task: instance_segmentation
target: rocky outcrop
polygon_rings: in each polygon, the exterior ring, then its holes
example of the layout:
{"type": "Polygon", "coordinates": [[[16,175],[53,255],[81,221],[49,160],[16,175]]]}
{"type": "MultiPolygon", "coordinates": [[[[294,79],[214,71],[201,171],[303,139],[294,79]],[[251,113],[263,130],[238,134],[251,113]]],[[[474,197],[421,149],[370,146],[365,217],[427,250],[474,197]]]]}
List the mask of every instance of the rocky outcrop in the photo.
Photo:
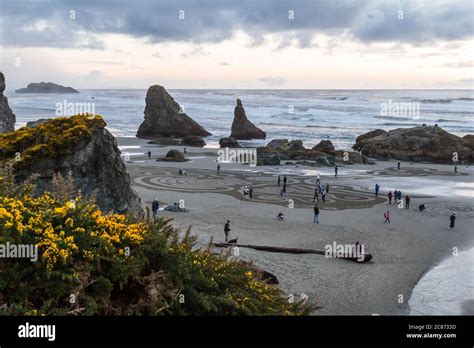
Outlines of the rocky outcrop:
{"type": "Polygon", "coordinates": [[[211,135],[200,125],[182,111],[178,103],[176,103],[172,96],[166,91],[164,87],[157,85],[153,85],[148,90],[146,97],[146,104],[144,112],[144,120],[140,126],[137,133],[137,137],[147,139],[152,139],[161,137],[170,138],[183,138],[190,135],[205,137],[211,135]]]}
{"type": "Polygon", "coordinates": [[[288,139],[274,139],[270,141],[266,146],[269,150],[279,151],[282,152],[286,152],[288,151],[289,143],[288,139]]]}
{"type": "Polygon", "coordinates": [[[387,160],[394,159],[399,160],[419,162],[448,163],[452,163],[455,152],[460,163],[474,163],[474,151],[470,146],[471,142],[470,138],[462,138],[449,133],[437,126],[421,126],[410,128],[401,128],[382,133],[377,136],[367,136],[370,132],[362,136],[353,148],[360,150],[363,155],[376,159],[387,160]]]}
{"type": "Polygon", "coordinates": [[[335,154],[335,148],[331,141],[327,140],[321,140],[319,144],[315,145],[312,149],[318,151],[333,155],[335,154]]]}
{"type": "Polygon", "coordinates": [[[234,119],[232,124],[231,133],[231,137],[232,137],[238,140],[265,139],[267,134],[249,121],[246,115],[245,110],[240,99],[237,99],[237,104],[234,110],[234,119]]]}
{"type": "Polygon", "coordinates": [[[7,97],[3,93],[6,87],[5,78],[2,72],[0,72],[0,133],[6,133],[15,131],[14,127],[16,120],[16,118],[9,106],[7,97]]]}
{"type": "Polygon", "coordinates": [[[368,158],[368,157],[356,152],[352,151],[336,150],[338,151],[335,151],[336,160],[339,162],[343,162],[345,164],[374,164],[376,163],[368,158]]]}
{"type": "Polygon", "coordinates": [[[353,148],[357,150],[356,146],[358,142],[359,143],[367,139],[373,138],[387,133],[385,130],[381,129],[375,129],[357,137],[356,140],[356,145],[354,145],[353,148]]]}
{"type": "Polygon", "coordinates": [[[231,137],[224,137],[226,138],[221,138],[219,141],[220,148],[227,148],[225,147],[232,148],[240,148],[241,146],[235,138],[231,137]]]}
{"type": "Polygon", "coordinates": [[[191,135],[184,137],[181,142],[182,145],[194,147],[204,147],[206,144],[203,138],[199,136],[196,136],[191,135]]]}
{"type": "Polygon", "coordinates": [[[306,148],[304,148],[302,140],[292,140],[288,145],[288,151],[291,152],[304,150],[306,148]]]}
{"type": "Polygon", "coordinates": [[[174,149],[170,149],[172,150],[169,150],[165,156],[166,157],[159,158],[155,161],[161,162],[159,161],[174,162],[184,162],[188,161],[185,157],[183,153],[178,150],[174,149]]]}
{"type": "Polygon", "coordinates": [[[33,121],[29,121],[26,123],[26,127],[33,128],[38,126],[39,125],[49,121],[53,119],[50,118],[42,118],[44,119],[40,119],[33,121]]]}
{"type": "Polygon", "coordinates": [[[15,90],[15,93],[78,93],[80,92],[71,87],[64,87],[64,86],[49,82],[41,82],[39,83],[31,83],[25,88],[15,90]]]}
{"type": "Polygon", "coordinates": [[[257,148],[257,165],[276,165],[284,163],[287,164],[301,164],[313,166],[315,165],[324,166],[333,166],[336,160],[334,154],[330,154],[317,150],[304,148],[302,140],[293,140],[289,142],[287,139],[274,139],[265,146],[257,148]]]}
{"type": "Polygon", "coordinates": [[[53,175],[59,172],[63,177],[71,173],[75,192],[79,191],[84,195],[95,194],[99,208],[104,212],[129,213],[139,215],[143,213],[140,199],[131,187],[130,179],[113,135],[105,128],[106,124],[100,116],[92,116],[81,115],[77,116],[56,118],[32,128],[24,127],[12,133],[0,135],[0,160],[14,158],[16,153],[20,153],[20,160],[14,163],[15,177],[20,182],[35,174],[39,175],[34,182],[36,186],[36,194],[51,190],[53,175]]]}

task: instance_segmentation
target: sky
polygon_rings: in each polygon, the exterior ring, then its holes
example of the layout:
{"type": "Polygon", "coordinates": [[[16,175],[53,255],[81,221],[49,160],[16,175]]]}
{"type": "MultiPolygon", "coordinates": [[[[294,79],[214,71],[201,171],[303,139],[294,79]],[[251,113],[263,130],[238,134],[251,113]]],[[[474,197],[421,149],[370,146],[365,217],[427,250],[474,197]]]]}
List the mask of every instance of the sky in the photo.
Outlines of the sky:
{"type": "Polygon", "coordinates": [[[8,90],[24,87],[31,82],[48,81],[80,89],[93,88],[147,88],[154,83],[170,88],[239,89],[419,89],[473,89],[474,7],[472,0],[229,0],[76,0],[0,0],[0,70],[5,73],[8,90]]]}

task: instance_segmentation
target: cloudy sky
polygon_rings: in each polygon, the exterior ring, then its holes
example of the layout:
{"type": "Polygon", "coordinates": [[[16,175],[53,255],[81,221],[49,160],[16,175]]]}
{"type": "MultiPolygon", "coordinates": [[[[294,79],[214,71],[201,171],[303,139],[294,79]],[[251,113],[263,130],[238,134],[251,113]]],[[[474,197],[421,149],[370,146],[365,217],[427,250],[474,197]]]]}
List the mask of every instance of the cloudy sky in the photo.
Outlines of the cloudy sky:
{"type": "Polygon", "coordinates": [[[168,88],[316,88],[336,89],[369,88],[472,88],[473,79],[474,25],[474,8],[471,0],[258,0],[79,0],[75,1],[45,0],[0,0],[0,69],[7,75],[7,89],[19,88],[30,82],[50,81],[79,88],[146,88],[152,84],[161,84],[168,88]]]}

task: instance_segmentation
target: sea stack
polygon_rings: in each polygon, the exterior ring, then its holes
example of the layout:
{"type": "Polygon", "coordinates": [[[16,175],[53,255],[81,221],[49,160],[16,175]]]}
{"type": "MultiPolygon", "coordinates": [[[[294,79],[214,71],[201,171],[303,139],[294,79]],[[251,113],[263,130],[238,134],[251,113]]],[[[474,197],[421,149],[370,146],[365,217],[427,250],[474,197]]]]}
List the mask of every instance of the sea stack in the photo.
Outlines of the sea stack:
{"type": "Polygon", "coordinates": [[[14,127],[16,120],[16,118],[9,106],[7,97],[3,95],[3,93],[6,87],[5,79],[4,74],[0,71],[0,133],[7,133],[15,131],[14,127]]]}
{"type": "Polygon", "coordinates": [[[137,132],[136,137],[147,139],[166,138],[183,138],[187,136],[197,136],[206,137],[210,135],[205,129],[182,111],[178,103],[176,103],[172,96],[166,91],[164,87],[157,85],[153,85],[148,90],[146,97],[146,104],[144,112],[144,119],[137,132]]]}
{"type": "Polygon", "coordinates": [[[234,110],[234,119],[232,125],[231,132],[230,136],[238,140],[264,139],[266,138],[266,133],[249,121],[246,115],[245,110],[240,99],[237,99],[237,104],[234,110]]]}

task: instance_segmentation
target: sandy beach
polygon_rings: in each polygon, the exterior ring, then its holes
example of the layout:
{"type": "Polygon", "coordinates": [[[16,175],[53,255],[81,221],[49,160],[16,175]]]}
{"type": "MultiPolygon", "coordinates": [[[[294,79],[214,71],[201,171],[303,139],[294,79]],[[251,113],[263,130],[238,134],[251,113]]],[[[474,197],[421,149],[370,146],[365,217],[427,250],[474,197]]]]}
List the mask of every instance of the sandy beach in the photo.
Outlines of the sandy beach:
{"type": "Polygon", "coordinates": [[[395,162],[377,161],[376,165],[340,165],[338,178],[334,178],[334,169],[330,167],[280,166],[264,166],[252,167],[241,164],[221,164],[221,172],[218,176],[216,170],[217,149],[187,147],[188,162],[157,162],[156,158],[163,156],[172,148],[183,150],[182,146],[172,147],[150,145],[145,141],[132,138],[117,138],[123,154],[131,155],[127,167],[134,188],[141,198],[144,205],[149,206],[156,196],[162,207],[184,200],[187,213],[177,213],[160,210],[159,215],[173,218],[173,225],[184,230],[191,226],[200,246],[207,246],[212,237],[214,242],[224,242],[223,226],[226,220],[230,220],[230,238],[238,237],[239,244],[247,244],[324,250],[326,244],[353,244],[358,240],[373,257],[370,263],[359,263],[312,254],[300,255],[259,251],[239,247],[239,257],[244,260],[251,260],[258,266],[276,275],[283,289],[298,298],[304,293],[321,307],[314,315],[381,315],[408,314],[410,310],[408,304],[413,288],[425,273],[453,253],[453,249],[463,251],[473,246],[472,225],[474,221],[474,208],[472,201],[474,186],[474,167],[459,167],[460,175],[454,175],[452,167],[447,165],[402,162],[399,172],[395,162]],[[321,211],[319,224],[313,223],[313,191],[317,172],[321,174],[321,183],[331,185],[326,204],[319,203],[321,211]],[[386,196],[388,191],[398,189],[412,197],[410,209],[398,209],[395,204],[389,205],[386,196]],[[288,176],[288,195],[294,202],[294,208],[289,208],[287,200],[280,197],[280,189],[277,185],[277,174],[288,176]],[[252,201],[243,197],[242,188],[251,184],[254,190],[252,201]],[[455,229],[448,230],[449,216],[455,210],[457,217],[455,229]],[[391,216],[391,224],[385,224],[383,215],[389,209],[391,216]],[[381,185],[379,197],[374,196],[374,183],[381,185]],[[285,216],[284,221],[278,221],[275,217],[280,210],[285,216]],[[417,208],[419,204],[425,204],[427,209],[420,213],[417,208]],[[178,175],[180,167],[186,171],[188,175],[178,175]],[[152,151],[151,160],[144,154],[152,151]]]}

